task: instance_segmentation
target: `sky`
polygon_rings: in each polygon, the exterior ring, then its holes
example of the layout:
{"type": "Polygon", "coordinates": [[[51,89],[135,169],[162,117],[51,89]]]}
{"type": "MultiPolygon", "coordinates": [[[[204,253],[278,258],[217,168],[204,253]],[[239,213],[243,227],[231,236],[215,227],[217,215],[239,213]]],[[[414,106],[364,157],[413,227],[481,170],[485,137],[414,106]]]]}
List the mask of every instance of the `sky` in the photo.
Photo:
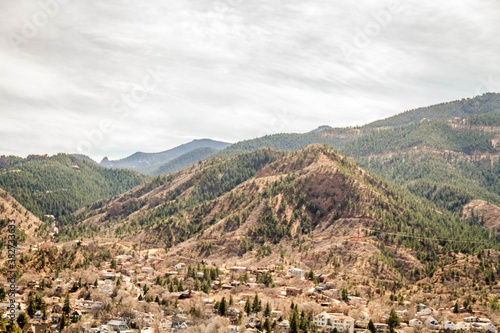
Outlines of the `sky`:
{"type": "Polygon", "coordinates": [[[500,0],[389,1],[311,0],[177,0],[173,1],[91,0],[0,0],[0,155],[54,154],[59,152],[87,154],[99,162],[104,156],[114,159],[123,158],[137,151],[158,152],[195,139],[206,138],[234,142],[274,133],[307,132],[321,125],[337,127],[360,125],[418,107],[500,91],[500,46],[498,35],[500,28],[500,0]]]}

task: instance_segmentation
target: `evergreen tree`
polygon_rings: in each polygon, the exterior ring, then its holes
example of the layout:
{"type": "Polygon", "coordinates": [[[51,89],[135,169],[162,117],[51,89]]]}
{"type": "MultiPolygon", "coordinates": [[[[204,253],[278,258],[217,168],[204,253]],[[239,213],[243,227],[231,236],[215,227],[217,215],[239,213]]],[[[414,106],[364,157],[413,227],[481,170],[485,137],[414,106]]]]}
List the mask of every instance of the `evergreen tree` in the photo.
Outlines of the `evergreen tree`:
{"type": "Polygon", "coordinates": [[[63,307],[62,309],[63,315],[69,316],[70,312],[71,312],[71,308],[70,303],[69,294],[67,293],[65,298],[63,307]]]}
{"type": "Polygon", "coordinates": [[[399,318],[396,313],[396,311],[392,308],[389,317],[387,320],[387,323],[389,330],[390,333],[394,333],[395,332],[395,328],[399,327],[399,318]]]}
{"type": "Polygon", "coordinates": [[[63,314],[60,319],[59,324],[59,328],[61,332],[67,325],[66,319],[66,315],[63,314]]]}
{"type": "Polygon", "coordinates": [[[295,307],[290,317],[290,333],[298,333],[299,331],[299,322],[298,313],[295,307]]]}
{"type": "Polygon", "coordinates": [[[17,323],[20,328],[23,328],[26,323],[28,322],[28,318],[25,312],[21,312],[16,320],[17,323]]]}
{"type": "Polygon", "coordinates": [[[344,302],[348,302],[349,298],[348,297],[349,294],[347,289],[346,288],[342,288],[341,291],[341,298],[344,302]]]}
{"type": "Polygon", "coordinates": [[[266,305],[266,307],[264,311],[264,317],[270,317],[271,313],[271,310],[269,302],[267,302],[266,305]]]}
{"type": "Polygon", "coordinates": [[[368,329],[370,332],[371,333],[376,333],[376,328],[371,318],[368,324],[368,329]]]}
{"type": "Polygon", "coordinates": [[[218,311],[220,316],[227,316],[228,309],[227,304],[225,298],[226,297],[223,297],[219,305],[218,311]]]}
{"type": "Polygon", "coordinates": [[[270,333],[272,330],[271,323],[268,317],[266,317],[263,327],[263,329],[266,331],[264,332],[270,333]]]}
{"type": "Polygon", "coordinates": [[[245,305],[244,310],[247,314],[248,316],[252,311],[252,306],[251,302],[249,298],[247,298],[245,305]]]}
{"type": "Polygon", "coordinates": [[[0,302],[5,300],[7,295],[7,293],[3,286],[0,286],[0,302]]]}
{"type": "Polygon", "coordinates": [[[258,312],[262,311],[261,300],[259,298],[257,293],[256,292],[254,299],[252,307],[252,312],[256,313],[260,313],[258,312]]]}

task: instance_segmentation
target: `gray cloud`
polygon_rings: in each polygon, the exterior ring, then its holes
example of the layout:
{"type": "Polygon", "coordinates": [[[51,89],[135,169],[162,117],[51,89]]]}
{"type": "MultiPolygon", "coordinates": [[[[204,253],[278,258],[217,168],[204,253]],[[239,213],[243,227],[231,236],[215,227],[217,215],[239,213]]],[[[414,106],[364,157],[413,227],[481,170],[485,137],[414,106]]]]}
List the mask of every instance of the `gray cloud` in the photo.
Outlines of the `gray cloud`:
{"type": "Polygon", "coordinates": [[[475,95],[500,87],[500,65],[497,60],[500,49],[496,35],[500,28],[500,4],[495,0],[433,1],[389,1],[255,0],[182,0],[173,2],[124,0],[120,1],[19,0],[0,3],[0,81],[0,154],[75,152],[79,149],[97,159],[106,155],[117,159],[135,151],[160,151],[196,138],[207,137],[229,141],[236,141],[277,132],[304,132],[323,124],[342,126],[362,124],[412,108],[475,95]],[[127,94],[141,97],[126,102],[127,94]]]}

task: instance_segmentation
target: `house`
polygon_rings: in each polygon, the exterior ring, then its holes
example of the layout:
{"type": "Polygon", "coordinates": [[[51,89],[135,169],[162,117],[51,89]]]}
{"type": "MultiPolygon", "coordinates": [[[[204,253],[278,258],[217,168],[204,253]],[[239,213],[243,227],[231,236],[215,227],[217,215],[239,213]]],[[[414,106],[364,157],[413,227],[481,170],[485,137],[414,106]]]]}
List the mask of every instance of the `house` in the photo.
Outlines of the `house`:
{"type": "Polygon", "coordinates": [[[229,319],[233,319],[233,320],[237,318],[239,315],[240,311],[237,309],[233,307],[231,307],[230,309],[229,307],[227,314],[229,318],[229,319]]]}
{"type": "Polygon", "coordinates": [[[54,313],[56,314],[52,314],[51,318],[51,322],[54,324],[55,324],[59,323],[61,316],[60,314],[54,313]]]}
{"type": "Polygon", "coordinates": [[[80,310],[76,310],[71,313],[71,322],[74,323],[78,322],[82,316],[83,315],[81,311],[80,310]]]}
{"type": "Polygon", "coordinates": [[[239,333],[240,331],[240,327],[232,325],[230,325],[229,328],[229,333],[239,333]]]}
{"type": "Polygon", "coordinates": [[[52,307],[51,312],[53,314],[61,314],[62,312],[62,307],[58,304],[56,304],[52,307]]]}
{"type": "Polygon", "coordinates": [[[336,328],[339,333],[354,333],[354,319],[350,317],[343,314],[323,312],[314,317],[314,324],[319,328],[326,328],[326,330],[331,332],[336,328]]]}
{"type": "Polygon", "coordinates": [[[175,268],[173,269],[177,270],[181,270],[187,265],[184,263],[179,263],[173,267],[175,268]]]}
{"type": "Polygon", "coordinates": [[[455,331],[456,327],[456,326],[453,322],[449,321],[446,321],[444,324],[444,330],[447,331],[445,330],[451,331],[455,331]]]}
{"type": "Polygon", "coordinates": [[[123,330],[127,330],[128,328],[125,322],[120,320],[111,320],[106,324],[110,329],[110,330],[118,332],[123,330]]]}
{"type": "Polygon", "coordinates": [[[355,322],[355,326],[358,327],[366,329],[368,326],[370,320],[370,316],[366,312],[362,311],[361,313],[360,311],[359,317],[355,322]]]}
{"type": "Polygon", "coordinates": [[[425,309],[427,309],[427,306],[423,304],[419,304],[415,306],[416,310],[416,312],[419,312],[425,309]]]}
{"type": "Polygon", "coordinates": [[[427,329],[434,330],[439,330],[441,327],[437,321],[437,320],[431,317],[430,317],[426,319],[424,323],[427,328],[427,329]]]}
{"type": "Polygon", "coordinates": [[[282,312],[277,310],[272,310],[271,313],[271,318],[273,319],[277,319],[282,316],[282,312]]]}
{"type": "Polygon", "coordinates": [[[258,318],[254,316],[253,316],[249,318],[248,323],[246,326],[248,328],[256,328],[256,327],[261,325],[261,320],[258,318]]]}
{"type": "Polygon", "coordinates": [[[287,274],[285,275],[292,277],[297,277],[301,278],[304,277],[304,271],[301,269],[296,268],[292,268],[287,270],[287,274]]]}
{"type": "Polygon", "coordinates": [[[170,321],[165,318],[162,318],[160,322],[159,327],[160,331],[165,332],[169,329],[171,328],[172,324],[170,321]]]}
{"type": "Polygon", "coordinates": [[[328,290],[327,286],[325,285],[319,285],[314,289],[318,292],[325,291],[323,290],[328,290]]]}
{"type": "Polygon", "coordinates": [[[37,323],[36,324],[32,323],[26,323],[23,328],[23,333],[52,333],[51,329],[49,324],[45,324],[37,323]]]}
{"type": "Polygon", "coordinates": [[[188,321],[187,317],[183,315],[179,314],[177,314],[172,317],[172,321],[171,328],[174,329],[187,329],[188,321]]]}
{"type": "Polygon", "coordinates": [[[428,308],[425,308],[421,310],[416,313],[416,316],[428,316],[432,314],[432,309],[428,308]]]}
{"type": "Polygon", "coordinates": [[[376,331],[380,333],[385,332],[387,332],[388,328],[388,325],[384,323],[375,323],[374,326],[375,324],[376,331]]]}
{"type": "Polygon", "coordinates": [[[469,331],[470,329],[470,323],[460,322],[458,322],[455,326],[456,330],[459,331],[469,331]]]}
{"type": "Polygon", "coordinates": [[[406,321],[409,317],[409,311],[407,310],[396,310],[396,313],[399,318],[404,321],[406,321]]]}
{"type": "Polygon", "coordinates": [[[33,319],[38,322],[41,322],[43,319],[43,315],[41,311],[39,310],[40,311],[36,311],[36,313],[34,315],[33,319]]]}
{"type": "Polygon", "coordinates": [[[484,331],[484,332],[489,333],[495,333],[496,331],[496,327],[491,323],[483,323],[481,324],[484,331]]]}
{"type": "Polygon", "coordinates": [[[286,290],[286,296],[296,296],[302,294],[302,289],[293,287],[287,287],[286,290]]]}
{"type": "Polygon", "coordinates": [[[246,269],[248,268],[239,266],[235,266],[231,268],[231,272],[232,271],[236,273],[243,274],[248,270],[246,269]]]}
{"type": "Polygon", "coordinates": [[[418,319],[413,319],[409,321],[409,326],[412,327],[417,328],[419,329],[423,327],[423,322],[418,319]]]}

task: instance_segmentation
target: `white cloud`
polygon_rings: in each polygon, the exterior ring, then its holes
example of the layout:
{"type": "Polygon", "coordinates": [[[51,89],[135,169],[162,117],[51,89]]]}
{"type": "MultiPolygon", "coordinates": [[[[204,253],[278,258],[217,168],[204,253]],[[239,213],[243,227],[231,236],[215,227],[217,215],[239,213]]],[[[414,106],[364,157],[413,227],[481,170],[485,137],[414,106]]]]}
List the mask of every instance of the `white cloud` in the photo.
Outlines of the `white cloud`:
{"type": "MultiPolygon", "coordinates": [[[[73,152],[108,119],[115,129],[103,134],[100,143],[89,145],[89,154],[96,158],[106,155],[116,159],[134,151],[160,151],[194,138],[207,137],[236,141],[268,133],[288,131],[304,132],[323,124],[341,126],[362,124],[412,108],[467,97],[491,88],[481,82],[500,81],[500,65],[497,60],[500,49],[496,34],[500,29],[498,0],[401,1],[399,10],[391,11],[393,1],[261,0],[252,1],[234,0],[181,0],[173,2],[108,1],[68,1],[15,52],[7,38],[0,42],[0,154],[15,154],[73,152]],[[164,75],[161,84],[124,118],[112,110],[113,103],[142,86],[145,79],[156,66],[160,66],[164,75]],[[345,45],[355,52],[346,58],[345,45]]],[[[42,10],[40,4],[55,0],[20,0],[0,2],[0,35],[22,34],[23,26],[42,10]]]]}

